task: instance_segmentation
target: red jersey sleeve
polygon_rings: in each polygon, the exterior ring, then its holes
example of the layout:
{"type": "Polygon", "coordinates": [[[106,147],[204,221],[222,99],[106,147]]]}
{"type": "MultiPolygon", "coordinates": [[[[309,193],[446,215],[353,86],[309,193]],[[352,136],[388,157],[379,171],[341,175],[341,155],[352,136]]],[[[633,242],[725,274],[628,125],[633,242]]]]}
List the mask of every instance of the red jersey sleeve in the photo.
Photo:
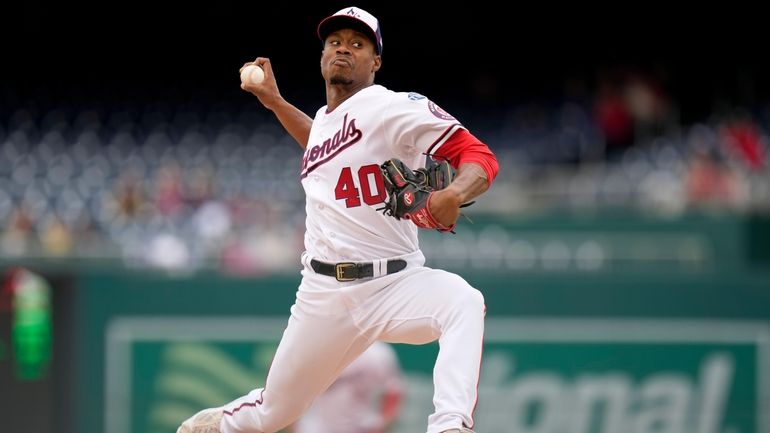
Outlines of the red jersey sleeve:
{"type": "Polygon", "coordinates": [[[493,153],[486,144],[482,142],[467,130],[463,129],[457,129],[446,141],[438,142],[429,148],[427,153],[448,159],[451,165],[456,168],[465,163],[475,163],[482,167],[486,174],[490,186],[497,175],[499,168],[498,161],[493,153]]]}

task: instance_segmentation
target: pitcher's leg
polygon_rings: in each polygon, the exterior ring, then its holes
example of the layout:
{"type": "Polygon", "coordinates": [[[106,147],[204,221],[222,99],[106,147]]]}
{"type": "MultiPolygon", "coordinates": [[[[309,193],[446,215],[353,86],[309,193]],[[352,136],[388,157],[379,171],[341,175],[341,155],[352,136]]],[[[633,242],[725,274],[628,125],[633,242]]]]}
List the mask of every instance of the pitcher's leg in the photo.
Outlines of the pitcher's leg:
{"type": "Polygon", "coordinates": [[[264,388],[256,389],[224,406],[224,414],[221,425],[223,433],[270,433],[280,430],[298,418],[309,406],[315,397],[327,388],[339,374],[345,366],[366,349],[368,342],[359,332],[347,315],[325,316],[307,314],[295,306],[270,368],[264,388]]]}
{"type": "Polygon", "coordinates": [[[389,320],[380,338],[386,341],[415,344],[423,344],[439,338],[439,350],[434,369],[434,398],[435,412],[429,416],[428,433],[438,433],[450,429],[473,426],[472,415],[476,405],[483,341],[485,308],[483,295],[459,276],[445,271],[423,268],[411,272],[379,296],[386,298],[380,301],[388,306],[377,311],[369,320],[389,320]]]}
{"type": "Polygon", "coordinates": [[[472,428],[474,423],[472,416],[477,402],[484,329],[484,318],[486,310],[482,294],[456,275],[449,274],[446,278],[438,278],[446,281],[445,289],[450,287],[458,292],[447,297],[447,309],[439,318],[442,330],[439,340],[439,350],[433,372],[435,413],[429,416],[428,425],[428,433],[439,433],[451,428],[465,427],[472,428]],[[461,425],[457,425],[457,409],[460,409],[461,425]]]}

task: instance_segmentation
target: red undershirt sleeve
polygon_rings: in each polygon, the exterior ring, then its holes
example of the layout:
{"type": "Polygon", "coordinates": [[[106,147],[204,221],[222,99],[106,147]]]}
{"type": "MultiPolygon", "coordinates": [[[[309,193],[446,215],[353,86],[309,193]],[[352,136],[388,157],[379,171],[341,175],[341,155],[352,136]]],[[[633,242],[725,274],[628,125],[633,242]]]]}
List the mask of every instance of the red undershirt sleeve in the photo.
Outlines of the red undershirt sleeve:
{"type": "Polygon", "coordinates": [[[499,168],[497,160],[495,156],[486,144],[482,142],[467,130],[463,129],[459,129],[436,149],[430,148],[427,153],[440,157],[447,158],[452,166],[456,168],[465,163],[475,163],[482,167],[486,174],[489,185],[491,185],[497,175],[499,168]]]}

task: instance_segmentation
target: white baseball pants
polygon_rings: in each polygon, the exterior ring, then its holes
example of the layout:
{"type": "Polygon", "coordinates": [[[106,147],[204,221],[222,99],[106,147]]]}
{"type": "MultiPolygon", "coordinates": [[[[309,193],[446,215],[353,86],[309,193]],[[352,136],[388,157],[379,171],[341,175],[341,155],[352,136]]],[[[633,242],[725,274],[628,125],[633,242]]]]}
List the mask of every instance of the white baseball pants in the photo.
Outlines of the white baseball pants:
{"type": "Polygon", "coordinates": [[[425,344],[439,339],[439,350],[433,373],[435,412],[428,417],[427,433],[439,433],[448,429],[473,426],[472,414],[476,403],[482,348],[485,309],[483,295],[458,275],[413,264],[400,272],[371,279],[341,282],[332,277],[317,274],[307,265],[309,259],[304,257],[303,277],[289,320],[267,376],[264,388],[257,389],[225,405],[221,427],[222,433],[273,433],[294,422],[335,379],[343,369],[376,339],[392,343],[425,344]]]}

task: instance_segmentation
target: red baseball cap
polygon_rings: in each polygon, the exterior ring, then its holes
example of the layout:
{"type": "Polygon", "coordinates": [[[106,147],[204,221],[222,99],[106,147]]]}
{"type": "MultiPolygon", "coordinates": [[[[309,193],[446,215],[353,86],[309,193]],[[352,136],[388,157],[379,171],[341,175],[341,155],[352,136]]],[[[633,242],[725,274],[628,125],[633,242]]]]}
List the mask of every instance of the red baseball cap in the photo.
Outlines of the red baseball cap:
{"type": "Polygon", "coordinates": [[[319,24],[317,30],[318,35],[322,42],[325,41],[326,37],[332,32],[344,28],[349,28],[360,31],[370,37],[375,44],[377,54],[382,54],[382,40],[379,23],[378,19],[368,12],[358,7],[347,7],[322,20],[319,24]]]}

